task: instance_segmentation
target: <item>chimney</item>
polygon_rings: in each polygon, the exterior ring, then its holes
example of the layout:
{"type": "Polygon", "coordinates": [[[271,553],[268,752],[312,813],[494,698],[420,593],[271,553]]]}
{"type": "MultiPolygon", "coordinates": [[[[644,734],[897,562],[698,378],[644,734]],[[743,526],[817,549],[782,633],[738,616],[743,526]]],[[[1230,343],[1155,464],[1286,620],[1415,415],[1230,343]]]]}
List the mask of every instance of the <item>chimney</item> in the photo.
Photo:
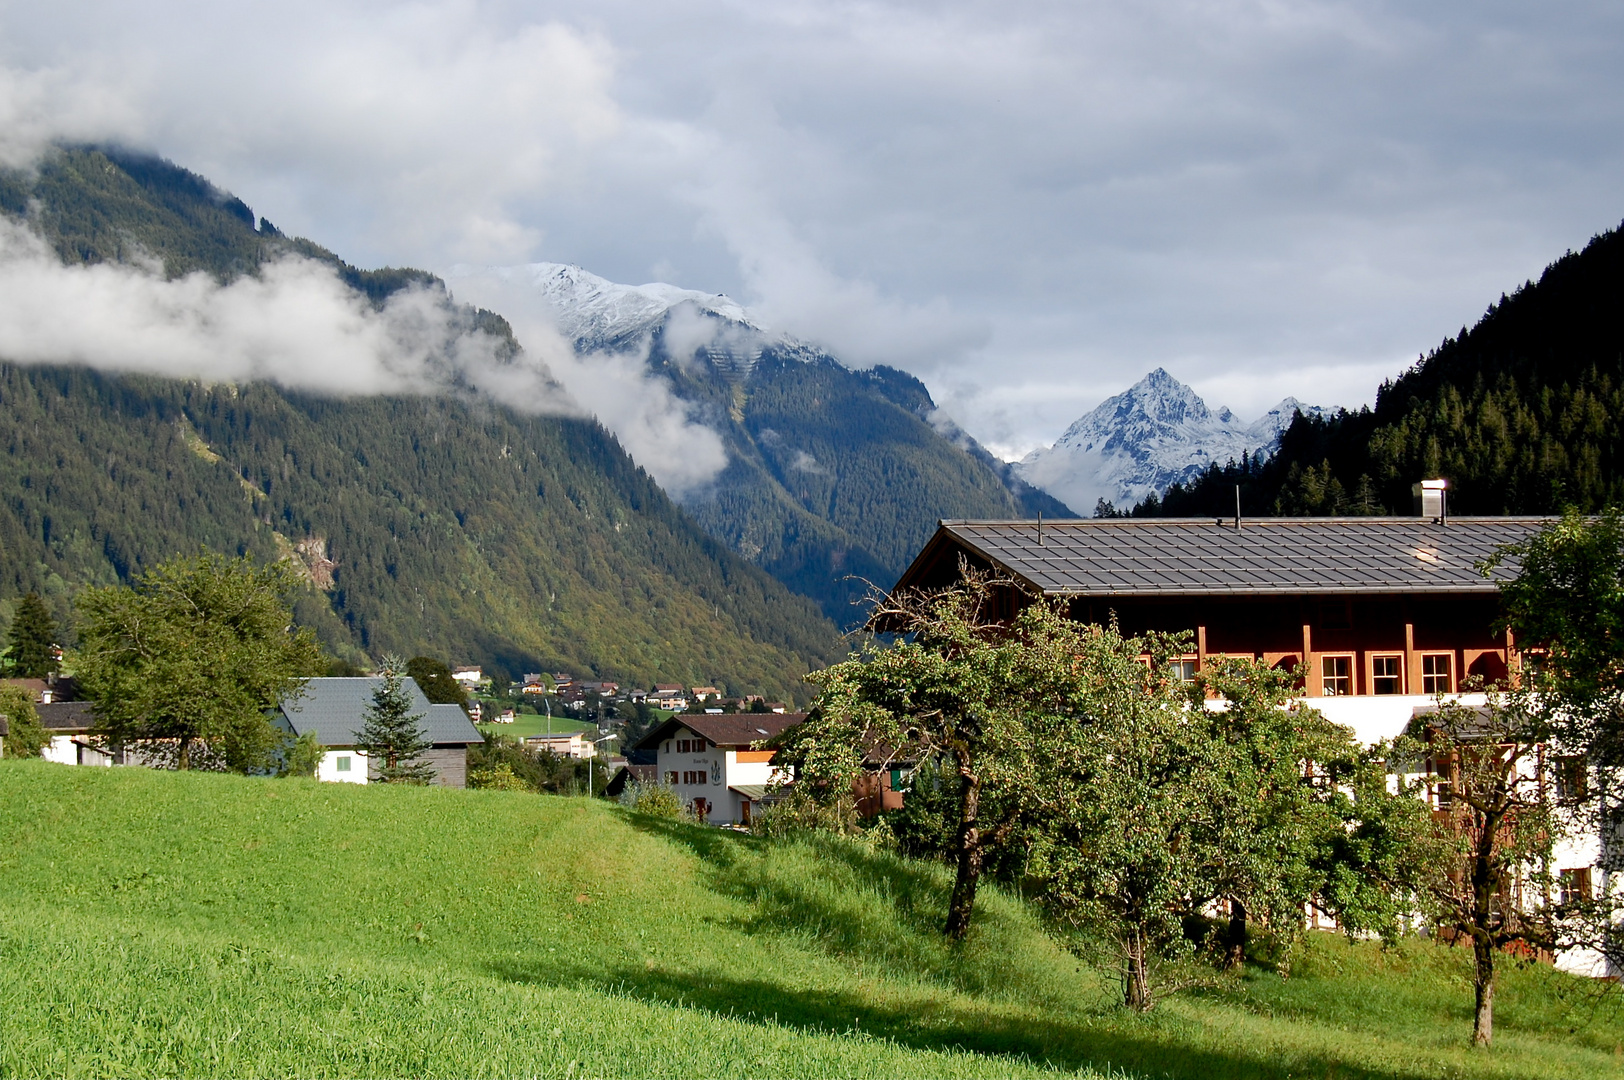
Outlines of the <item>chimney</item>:
{"type": "Polygon", "coordinates": [[[1441,524],[1447,522],[1447,504],[1446,495],[1449,481],[1439,478],[1422,480],[1411,487],[1415,502],[1416,511],[1421,517],[1434,520],[1441,524]]]}

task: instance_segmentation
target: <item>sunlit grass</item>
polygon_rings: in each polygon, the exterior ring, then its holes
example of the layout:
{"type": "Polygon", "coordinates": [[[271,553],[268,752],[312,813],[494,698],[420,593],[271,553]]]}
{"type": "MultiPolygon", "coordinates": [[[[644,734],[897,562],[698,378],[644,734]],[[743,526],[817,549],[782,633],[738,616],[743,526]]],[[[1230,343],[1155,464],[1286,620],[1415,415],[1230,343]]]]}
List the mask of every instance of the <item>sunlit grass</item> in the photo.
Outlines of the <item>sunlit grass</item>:
{"type": "Polygon", "coordinates": [[[1589,984],[1540,968],[1510,970],[1502,987],[1496,1049],[1486,1055],[1465,1048],[1469,999],[1462,956],[1419,943],[1393,953],[1319,940],[1286,980],[1260,972],[1166,1001],[1150,1017],[1127,1016],[1113,1005],[1114,981],[1057,946],[1019,902],[989,889],[972,939],[956,948],[941,939],[945,872],[835,840],[774,844],[717,830],[636,818],[603,802],[508,793],[366,787],[0,761],[0,1075],[1011,1075],[1056,1069],[1162,1076],[1624,1076],[1617,999],[1594,1000],[1589,984]]]}

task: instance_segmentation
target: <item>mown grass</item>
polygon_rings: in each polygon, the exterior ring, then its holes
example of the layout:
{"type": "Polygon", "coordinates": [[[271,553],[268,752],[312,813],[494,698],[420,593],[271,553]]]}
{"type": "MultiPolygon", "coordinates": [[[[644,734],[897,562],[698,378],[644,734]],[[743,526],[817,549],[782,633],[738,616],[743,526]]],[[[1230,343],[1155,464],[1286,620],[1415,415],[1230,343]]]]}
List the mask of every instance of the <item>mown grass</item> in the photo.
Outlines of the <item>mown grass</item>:
{"type": "Polygon", "coordinates": [[[1536,966],[1509,970],[1501,989],[1496,1048],[1486,1054],[1465,1048],[1470,998],[1462,956],[1420,942],[1392,952],[1318,939],[1286,980],[1259,972],[1170,999],[1145,1018],[1115,1008],[1114,982],[1054,944],[1019,903],[990,889],[971,940],[955,949],[939,938],[946,884],[942,871],[832,840],[774,844],[709,829],[637,818],[605,803],[511,793],[366,787],[0,761],[0,1075],[491,1075],[1006,1076],[1053,1071],[1160,1076],[1624,1076],[1624,1012],[1589,984],[1536,966]]]}

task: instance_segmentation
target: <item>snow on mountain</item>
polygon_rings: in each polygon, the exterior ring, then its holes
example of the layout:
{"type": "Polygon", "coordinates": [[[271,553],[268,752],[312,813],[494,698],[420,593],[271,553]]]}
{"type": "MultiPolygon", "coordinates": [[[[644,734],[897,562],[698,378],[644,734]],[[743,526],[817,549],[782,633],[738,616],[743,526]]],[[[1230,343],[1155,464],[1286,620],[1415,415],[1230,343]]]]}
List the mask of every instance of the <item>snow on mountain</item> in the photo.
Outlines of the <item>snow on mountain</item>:
{"type": "Polygon", "coordinates": [[[509,283],[529,286],[551,309],[560,333],[579,343],[603,343],[621,341],[656,329],[674,309],[686,307],[696,315],[710,316],[747,329],[763,330],[745,308],[723,294],[709,294],[664,283],[629,285],[616,283],[572,265],[542,262],[522,265],[488,268],[481,271],[509,283]]]}
{"type": "Polygon", "coordinates": [[[1125,510],[1153,491],[1161,494],[1174,482],[1189,482],[1214,462],[1221,466],[1246,454],[1268,456],[1297,411],[1320,416],[1325,409],[1304,405],[1289,397],[1249,425],[1225,408],[1213,412],[1194,391],[1159,367],[1125,392],[1110,398],[1074,423],[1053,446],[1033,452],[1015,466],[1019,477],[1065,503],[1077,513],[1088,516],[1102,498],[1125,510]]]}

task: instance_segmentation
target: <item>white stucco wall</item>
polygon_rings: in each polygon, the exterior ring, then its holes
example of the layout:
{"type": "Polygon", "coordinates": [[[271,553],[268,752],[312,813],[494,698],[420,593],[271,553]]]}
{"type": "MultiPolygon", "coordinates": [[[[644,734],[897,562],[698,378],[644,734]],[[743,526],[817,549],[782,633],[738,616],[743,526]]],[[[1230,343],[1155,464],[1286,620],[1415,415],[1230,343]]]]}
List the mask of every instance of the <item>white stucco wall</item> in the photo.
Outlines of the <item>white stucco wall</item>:
{"type": "Polygon", "coordinates": [[[367,758],[366,753],[352,749],[343,748],[326,751],[317,769],[317,780],[329,782],[339,782],[364,784],[368,782],[367,758]],[[339,769],[340,760],[349,759],[349,768],[346,772],[339,769]]]}

